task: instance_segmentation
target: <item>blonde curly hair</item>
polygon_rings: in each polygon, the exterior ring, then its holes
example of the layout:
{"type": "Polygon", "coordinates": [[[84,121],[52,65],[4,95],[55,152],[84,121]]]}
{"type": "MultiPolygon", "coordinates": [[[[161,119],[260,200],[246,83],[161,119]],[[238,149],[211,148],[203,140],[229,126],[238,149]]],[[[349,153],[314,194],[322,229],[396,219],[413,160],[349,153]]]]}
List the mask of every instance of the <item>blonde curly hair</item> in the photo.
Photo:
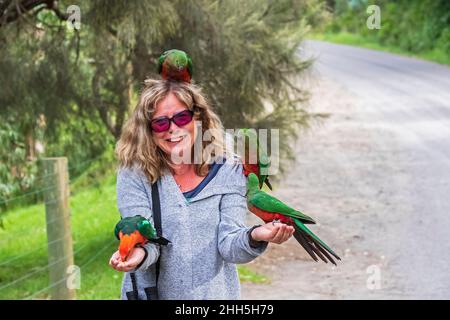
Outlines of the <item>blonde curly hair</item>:
{"type": "Polygon", "coordinates": [[[163,175],[165,170],[170,169],[168,156],[154,142],[150,126],[150,122],[155,111],[155,106],[171,92],[194,113],[194,120],[201,121],[202,127],[202,137],[207,129],[211,135],[210,141],[202,141],[202,152],[200,163],[194,163],[196,174],[204,177],[208,171],[208,166],[213,160],[219,157],[225,157],[224,129],[221,120],[213,111],[202,91],[199,87],[191,83],[149,79],[145,81],[145,86],[140,95],[138,104],[124,125],[120,138],[116,145],[115,152],[119,162],[119,168],[136,166],[144,172],[150,182],[154,183],[163,175]],[[204,150],[211,150],[205,154],[204,150]]]}

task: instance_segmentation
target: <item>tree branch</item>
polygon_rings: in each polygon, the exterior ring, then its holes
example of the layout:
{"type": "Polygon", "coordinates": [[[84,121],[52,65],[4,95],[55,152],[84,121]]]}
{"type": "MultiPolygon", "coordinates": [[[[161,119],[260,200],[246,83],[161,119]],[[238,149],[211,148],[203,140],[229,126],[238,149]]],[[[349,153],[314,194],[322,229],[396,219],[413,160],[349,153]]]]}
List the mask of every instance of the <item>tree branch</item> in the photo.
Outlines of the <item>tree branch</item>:
{"type": "Polygon", "coordinates": [[[60,11],[57,5],[57,1],[53,0],[9,0],[5,0],[0,3],[0,27],[7,24],[18,20],[22,17],[31,12],[35,15],[41,10],[46,9],[53,11],[58,18],[62,21],[66,21],[69,16],[65,13],[60,11]]]}

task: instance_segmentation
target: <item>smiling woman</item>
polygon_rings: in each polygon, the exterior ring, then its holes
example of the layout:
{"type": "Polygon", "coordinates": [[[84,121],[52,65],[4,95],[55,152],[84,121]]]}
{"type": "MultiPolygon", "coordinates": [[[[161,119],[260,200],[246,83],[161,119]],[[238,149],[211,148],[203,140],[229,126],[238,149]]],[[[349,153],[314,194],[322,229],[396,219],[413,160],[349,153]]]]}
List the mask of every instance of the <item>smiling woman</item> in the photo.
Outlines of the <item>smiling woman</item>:
{"type": "MultiPolygon", "coordinates": [[[[191,149],[197,137],[197,128],[194,124],[198,121],[202,131],[200,139],[207,130],[213,134],[213,138],[201,143],[204,150],[208,144],[213,144],[213,152],[197,154],[202,160],[194,165],[196,175],[205,176],[208,171],[208,165],[212,163],[214,157],[223,157],[225,152],[223,141],[223,127],[219,118],[212,110],[198,86],[184,82],[147,79],[145,87],[141,94],[140,100],[136,109],[125,125],[115,151],[122,165],[129,167],[133,164],[138,164],[152,183],[156,181],[162,174],[164,170],[169,169],[173,170],[173,157],[190,151],[193,158],[194,154],[191,149]]],[[[188,163],[194,163],[193,159],[186,159],[188,163]]]]}
{"type": "Polygon", "coordinates": [[[124,262],[116,251],[110,259],[110,265],[116,270],[125,272],[122,289],[122,298],[126,300],[127,292],[134,291],[140,299],[145,299],[156,283],[159,299],[236,299],[240,297],[240,287],[235,263],[249,263],[266,249],[268,241],[279,243],[286,241],[294,231],[283,225],[269,223],[263,226],[245,227],[244,221],[247,210],[246,197],[246,180],[239,159],[224,149],[224,131],[220,120],[210,107],[200,88],[190,83],[167,80],[147,80],[136,108],[126,124],[115,149],[120,163],[117,178],[117,194],[118,208],[122,217],[143,216],[154,224],[152,204],[152,185],[156,186],[160,200],[162,235],[172,243],[164,247],[151,242],[135,248],[124,262]],[[159,260],[159,277],[156,276],[156,264],[159,260]],[[201,148],[193,148],[197,141],[201,141],[201,148]],[[208,139],[202,138],[208,131],[208,139]]]}

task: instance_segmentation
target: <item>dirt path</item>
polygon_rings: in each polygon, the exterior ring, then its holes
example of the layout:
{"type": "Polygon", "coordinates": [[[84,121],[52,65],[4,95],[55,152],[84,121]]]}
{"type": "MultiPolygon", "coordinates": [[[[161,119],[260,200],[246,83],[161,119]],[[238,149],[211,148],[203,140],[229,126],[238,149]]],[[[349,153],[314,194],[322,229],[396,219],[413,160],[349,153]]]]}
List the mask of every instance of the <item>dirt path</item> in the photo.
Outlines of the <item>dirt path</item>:
{"type": "MultiPolygon", "coordinates": [[[[242,295],[243,299],[301,299],[357,297],[361,294],[377,296],[377,291],[369,292],[366,283],[369,275],[365,270],[372,265],[378,265],[382,271],[388,262],[384,252],[373,252],[370,245],[364,243],[368,236],[367,232],[370,224],[374,227],[380,224],[377,220],[378,212],[385,210],[386,201],[382,201],[384,191],[370,186],[370,182],[360,178],[369,177],[371,168],[383,165],[383,158],[373,150],[378,144],[372,140],[375,132],[358,124],[353,117],[356,102],[342,87],[330,81],[321,80],[314,91],[311,110],[331,115],[321,123],[315,123],[309,132],[305,133],[297,145],[298,155],[290,177],[283,186],[277,186],[275,195],[316,218],[320,225],[310,228],[320,237],[336,250],[343,260],[338,268],[312,261],[293,239],[283,246],[270,245],[267,252],[248,266],[252,269],[268,276],[273,280],[269,285],[242,284],[242,295]],[[370,194],[374,200],[367,203],[365,195],[370,194]],[[366,167],[367,162],[372,165],[366,167]]],[[[250,216],[249,223],[255,220],[250,216]]]]}
{"type": "Polygon", "coordinates": [[[276,186],[275,195],[315,218],[320,223],[311,229],[340,254],[343,259],[337,268],[310,260],[294,239],[281,246],[270,245],[268,251],[248,266],[272,278],[271,284],[259,285],[244,282],[242,289],[242,299],[307,299],[450,298],[450,277],[446,271],[450,260],[449,203],[444,190],[450,190],[450,156],[450,98],[444,90],[439,71],[450,74],[450,69],[439,69],[434,84],[435,95],[431,94],[430,80],[436,66],[412,62],[414,74],[408,79],[408,73],[394,55],[392,66],[388,66],[389,57],[381,60],[377,52],[372,61],[369,54],[363,55],[360,61],[354,59],[360,53],[347,48],[342,49],[318,43],[318,49],[322,53],[312,85],[311,111],[329,114],[321,123],[315,123],[297,143],[297,159],[290,175],[282,186],[276,186]],[[370,64],[371,68],[363,69],[364,64],[370,64]],[[376,63],[382,66],[371,70],[376,63]],[[370,74],[376,74],[379,78],[371,78],[370,74]]]}

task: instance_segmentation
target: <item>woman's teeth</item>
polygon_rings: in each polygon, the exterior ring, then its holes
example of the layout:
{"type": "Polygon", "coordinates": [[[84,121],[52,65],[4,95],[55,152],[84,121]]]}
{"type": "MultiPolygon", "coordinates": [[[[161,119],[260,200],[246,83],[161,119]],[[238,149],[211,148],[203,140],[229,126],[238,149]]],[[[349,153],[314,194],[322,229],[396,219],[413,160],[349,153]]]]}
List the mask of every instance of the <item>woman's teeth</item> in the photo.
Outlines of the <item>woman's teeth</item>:
{"type": "Polygon", "coordinates": [[[180,142],[184,137],[185,136],[181,136],[179,137],[175,137],[168,139],[167,140],[167,141],[174,142],[180,142]]]}

